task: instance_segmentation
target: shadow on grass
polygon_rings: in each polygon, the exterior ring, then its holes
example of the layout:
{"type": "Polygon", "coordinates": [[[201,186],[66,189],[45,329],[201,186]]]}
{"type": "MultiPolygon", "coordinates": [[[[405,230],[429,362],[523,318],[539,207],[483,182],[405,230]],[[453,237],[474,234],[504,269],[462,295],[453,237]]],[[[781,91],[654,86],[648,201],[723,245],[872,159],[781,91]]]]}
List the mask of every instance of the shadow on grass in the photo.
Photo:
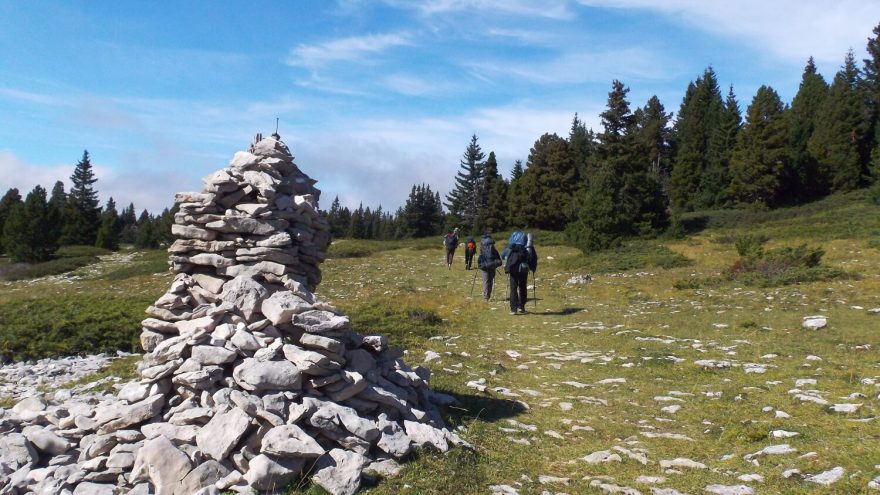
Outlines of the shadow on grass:
{"type": "Polygon", "coordinates": [[[542,312],[535,311],[535,313],[542,315],[565,316],[577,313],[582,311],[586,308],[574,307],[570,307],[568,308],[564,308],[557,310],[548,311],[546,310],[542,312]]]}
{"type": "Polygon", "coordinates": [[[447,422],[456,426],[476,420],[487,422],[493,422],[518,415],[526,411],[522,404],[513,400],[496,398],[485,395],[462,394],[446,390],[437,389],[436,391],[453,396],[458,400],[458,404],[446,407],[445,412],[447,422]]]}

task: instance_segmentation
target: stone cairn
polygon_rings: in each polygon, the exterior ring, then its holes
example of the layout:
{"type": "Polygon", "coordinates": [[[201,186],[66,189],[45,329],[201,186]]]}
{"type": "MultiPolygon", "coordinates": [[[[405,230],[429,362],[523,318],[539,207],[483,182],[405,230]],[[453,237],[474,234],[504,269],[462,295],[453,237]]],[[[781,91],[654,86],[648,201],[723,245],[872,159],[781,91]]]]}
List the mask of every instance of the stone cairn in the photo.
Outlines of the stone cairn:
{"type": "Polygon", "coordinates": [[[215,494],[223,491],[275,491],[303,475],[333,494],[354,494],[365,475],[394,473],[414,448],[431,447],[443,451],[464,442],[445,427],[437,408],[455,399],[428,389],[429,370],[404,364],[401,350],[387,346],[386,336],[356,334],[347,317],[312,293],[321,278],[319,267],[330,239],[328,222],[316,208],[320,190],[296,166],[288,149],[277,134],[262,140],[259,135],[248,152],[236,152],[229,166],[206,177],[204,192],[178,194],[173,234],[178,238],[169,249],[174,279],[168,291],[147,309],[140,341],[147,352],[138,366],[139,379],[125,384],[116,396],[73,397],[62,403],[30,396],[6,412],[0,408],[0,494],[54,494],[215,494]]]}

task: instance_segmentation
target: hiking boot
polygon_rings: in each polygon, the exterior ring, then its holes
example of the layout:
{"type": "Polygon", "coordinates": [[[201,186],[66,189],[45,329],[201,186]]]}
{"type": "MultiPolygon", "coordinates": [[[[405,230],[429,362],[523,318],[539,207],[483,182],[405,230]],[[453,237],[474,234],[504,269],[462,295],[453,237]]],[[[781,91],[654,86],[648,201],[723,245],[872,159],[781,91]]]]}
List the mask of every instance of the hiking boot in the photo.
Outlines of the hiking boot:
{"type": "Polygon", "coordinates": [[[520,314],[527,314],[527,312],[525,308],[519,308],[519,310],[518,310],[520,314]]]}
{"type": "Polygon", "coordinates": [[[514,310],[511,310],[510,313],[511,315],[515,315],[518,313],[514,310]]]}

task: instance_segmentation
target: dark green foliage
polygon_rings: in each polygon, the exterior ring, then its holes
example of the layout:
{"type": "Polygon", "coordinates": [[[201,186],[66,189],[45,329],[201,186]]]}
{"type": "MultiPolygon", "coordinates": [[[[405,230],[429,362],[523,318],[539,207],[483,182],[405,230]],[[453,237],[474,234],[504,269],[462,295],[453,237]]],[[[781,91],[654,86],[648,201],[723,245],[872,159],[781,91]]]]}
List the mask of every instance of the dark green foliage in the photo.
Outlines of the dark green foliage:
{"type": "Polygon", "coordinates": [[[437,235],[442,231],[444,217],[439,193],[432,192],[430,186],[423,183],[419,185],[414,185],[403,209],[399,219],[402,235],[406,237],[423,237],[437,235]]]}
{"type": "Polygon", "coordinates": [[[157,248],[159,244],[154,233],[154,220],[147,210],[144,210],[138,220],[137,229],[137,233],[135,241],[135,246],[139,248],[152,249],[157,248]]]}
{"type": "Polygon", "coordinates": [[[100,261],[96,256],[76,256],[74,257],[63,257],[44,262],[29,264],[23,263],[6,266],[0,268],[0,279],[8,281],[27,280],[66,273],[82,267],[90,265],[100,261]]]}
{"type": "Polygon", "coordinates": [[[680,108],[674,131],[676,143],[677,153],[669,184],[669,196],[672,208],[679,211],[691,211],[695,209],[716,206],[720,196],[726,188],[722,178],[726,175],[724,159],[730,151],[724,147],[729,139],[729,130],[721,125],[724,120],[725,106],[722,100],[715,73],[710,66],[695,82],[689,85],[680,108]]]}
{"type": "Polygon", "coordinates": [[[511,182],[515,181],[521,178],[524,172],[524,168],[521,160],[516,160],[512,168],[511,173],[511,182]]]}
{"type": "Polygon", "coordinates": [[[781,193],[780,204],[791,204],[811,200],[827,193],[829,186],[819,174],[818,162],[808,151],[808,143],[816,128],[818,115],[828,93],[828,86],[824,79],[817,71],[812,57],[810,57],[804,70],[798,92],[794,98],[787,114],[787,122],[789,135],[788,152],[790,162],[789,171],[785,176],[781,193]]]}
{"type": "Polygon", "coordinates": [[[671,156],[671,131],[668,126],[672,115],[665,112],[665,108],[656,96],[652,96],[644,107],[637,109],[634,113],[634,118],[637,129],[636,140],[639,147],[648,154],[644,157],[650,164],[652,171],[664,184],[668,182],[672,167],[671,156]]]}
{"type": "Polygon", "coordinates": [[[823,184],[827,184],[828,192],[850,191],[862,185],[867,175],[867,150],[869,122],[865,107],[865,96],[854,60],[852,50],[845,57],[844,66],[838,71],[816,118],[816,127],[808,143],[808,150],[818,163],[818,175],[823,184]]]}
{"type": "Polygon", "coordinates": [[[759,258],[763,256],[763,245],[770,239],[766,235],[754,234],[747,234],[745,235],[739,236],[735,239],[734,244],[737,252],[740,257],[747,258],[759,258]]]}
{"type": "Polygon", "coordinates": [[[553,230],[561,230],[572,215],[574,195],[577,189],[577,174],[568,147],[568,142],[555,134],[544,134],[535,143],[530,151],[526,170],[516,182],[516,188],[512,188],[509,197],[510,216],[514,224],[553,230]]]}
{"type": "Polygon", "coordinates": [[[777,93],[769,86],[762,86],[758,91],[747,111],[746,123],[738,138],[730,169],[731,177],[730,192],[739,203],[762,207],[775,205],[788,164],[787,143],[788,136],[783,105],[777,93]]]}
{"type": "Polygon", "coordinates": [[[94,185],[97,181],[92,168],[88,151],[84,151],[81,159],[77,164],[71,178],[73,185],[68,196],[68,208],[66,209],[64,223],[65,227],[61,239],[61,244],[95,244],[99,222],[100,210],[98,206],[98,197],[94,185]]]}
{"type": "Polygon", "coordinates": [[[577,173],[577,180],[579,181],[581,190],[585,190],[589,183],[590,177],[594,174],[595,160],[592,159],[595,152],[596,144],[595,136],[592,130],[587,130],[584,124],[575,112],[568,139],[569,149],[571,157],[572,163],[577,173]]]}
{"type": "Polygon", "coordinates": [[[27,196],[24,203],[13,206],[5,221],[3,236],[6,250],[13,261],[31,263],[47,261],[51,259],[57,247],[57,232],[54,228],[58,222],[49,207],[47,200],[46,190],[40,186],[36,186],[27,196]]]}
{"type": "Polygon", "coordinates": [[[797,247],[783,247],[765,251],[761,249],[754,249],[742,256],[726,271],[725,276],[730,280],[745,285],[767,287],[787,285],[806,282],[842,278],[852,278],[856,276],[835,268],[820,266],[821,259],[824,254],[824,250],[803,244],[797,247]]]}
{"type": "Polygon", "coordinates": [[[341,206],[338,195],[336,196],[327,215],[327,219],[331,229],[331,233],[334,238],[339,238],[344,237],[347,232],[348,224],[350,220],[350,212],[347,208],[343,209],[341,206]]]}
{"type": "Polygon", "coordinates": [[[134,244],[137,236],[137,218],[134,205],[130,202],[129,206],[123,209],[120,215],[120,221],[121,225],[119,242],[125,244],[134,244]]]}
{"type": "Polygon", "coordinates": [[[655,242],[644,240],[646,241],[630,241],[611,249],[580,255],[560,260],[562,265],[566,270],[584,270],[591,274],[602,273],[612,273],[630,270],[659,268],[666,269],[693,265],[692,260],[655,242]]]}
{"type": "Polygon", "coordinates": [[[119,249],[119,241],[122,225],[116,210],[115,203],[111,197],[108,201],[104,209],[101,214],[101,222],[96,237],[96,246],[106,249],[114,251],[119,249]]]}
{"type": "Polygon", "coordinates": [[[22,198],[17,188],[9,188],[0,201],[0,254],[5,253],[5,246],[4,225],[11,211],[17,206],[22,204],[22,198]]]}
{"type": "Polygon", "coordinates": [[[480,211],[486,207],[486,197],[484,185],[485,173],[485,155],[481,149],[476,135],[472,135],[471,141],[467,147],[460,162],[460,168],[456,176],[454,189],[447,195],[445,204],[449,211],[452,222],[458,224],[466,232],[480,230],[478,223],[480,211]]]}
{"type": "Polygon", "coordinates": [[[646,158],[648,151],[645,147],[646,140],[638,140],[647,133],[641,134],[626,98],[628,90],[620,81],[614,81],[608,100],[608,109],[602,114],[603,130],[597,152],[600,167],[590,183],[575,222],[568,226],[567,233],[574,244],[585,251],[601,250],[618,244],[626,237],[656,235],[666,227],[668,219],[660,183],[651,163],[646,158]]]}
{"type": "Polygon", "coordinates": [[[352,327],[366,334],[387,335],[391,345],[411,349],[423,348],[430,337],[440,335],[445,327],[443,320],[439,315],[431,310],[408,307],[403,307],[392,300],[374,300],[349,309],[339,307],[350,315],[352,327]]]}
{"type": "MultiPolygon", "coordinates": [[[[486,206],[480,215],[481,219],[480,224],[481,230],[488,230],[492,232],[496,232],[505,228],[508,215],[508,185],[499,172],[496,158],[494,152],[490,152],[486,162],[484,186],[486,191],[486,206]]],[[[475,232],[476,235],[481,232],[475,232]]]]}
{"type": "Polygon", "coordinates": [[[154,295],[130,296],[121,291],[114,294],[94,295],[79,293],[64,296],[13,298],[0,301],[0,356],[16,360],[123,350],[131,352],[140,350],[139,338],[140,322],[143,318],[143,309],[153,301],[154,295]]]}
{"type": "Polygon", "coordinates": [[[863,72],[863,84],[866,94],[869,125],[868,135],[871,139],[868,145],[870,162],[869,164],[870,180],[875,181],[880,180],[880,23],[873,30],[874,37],[869,37],[866,48],[869,58],[863,60],[864,65],[863,72]]]}

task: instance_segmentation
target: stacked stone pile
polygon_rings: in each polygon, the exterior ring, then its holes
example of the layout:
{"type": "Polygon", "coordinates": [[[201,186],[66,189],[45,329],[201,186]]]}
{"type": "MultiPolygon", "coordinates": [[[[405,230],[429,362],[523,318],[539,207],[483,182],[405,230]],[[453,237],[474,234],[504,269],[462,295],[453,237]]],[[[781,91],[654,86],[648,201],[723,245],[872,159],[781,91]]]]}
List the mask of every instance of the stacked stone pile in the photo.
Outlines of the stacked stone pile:
{"type": "Polygon", "coordinates": [[[436,406],[448,404],[453,398],[428,389],[428,369],[407,367],[399,349],[389,347],[385,336],[357,334],[346,316],[312,294],[320,279],[319,266],[329,242],[328,224],[317,208],[318,192],[312,180],[298,170],[285,144],[276,136],[256,141],[249,152],[237,152],[228,167],[205,178],[204,192],[178,194],[174,233],[178,238],[169,249],[175,277],[168,292],[146,311],[141,341],[147,353],[137,367],[141,379],[126,384],[114,398],[75,398],[62,403],[31,396],[0,416],[0,494],[38,493],[109,494],[113,493],[208,494],[223,490],[264,492],[279,489],[303,473],[332,494],[355,493],[365,472],[389,473],[417,447],[430,447],[445,451],[462,440],[445,428],[436,406]]]}

